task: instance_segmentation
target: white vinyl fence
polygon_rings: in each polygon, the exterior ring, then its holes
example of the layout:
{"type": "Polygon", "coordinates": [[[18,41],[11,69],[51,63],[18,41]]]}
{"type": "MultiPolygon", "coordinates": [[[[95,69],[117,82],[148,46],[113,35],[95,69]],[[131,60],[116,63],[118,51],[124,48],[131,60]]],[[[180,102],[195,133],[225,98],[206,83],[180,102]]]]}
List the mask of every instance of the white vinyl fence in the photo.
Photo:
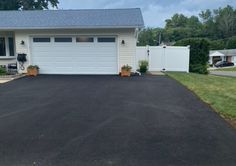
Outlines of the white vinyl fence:
{"type": "Polygon", "coordinates": [[[190,50],[188,45],[188,47],[168,46],[148,46],[144,47],[137,47],[136,52],[136,64],[138,69],[139,61],[141,60],[145,60],[149,61],[149,71],[172,71],[189,72],[189,68],[190,50]]]}

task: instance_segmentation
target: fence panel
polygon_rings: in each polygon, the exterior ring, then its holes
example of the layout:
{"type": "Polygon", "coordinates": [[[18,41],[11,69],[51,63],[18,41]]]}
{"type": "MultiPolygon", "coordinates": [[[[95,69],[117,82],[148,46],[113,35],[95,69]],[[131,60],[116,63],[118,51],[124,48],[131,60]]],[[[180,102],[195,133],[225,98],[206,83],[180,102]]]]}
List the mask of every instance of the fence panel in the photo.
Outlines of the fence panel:
{"type": "Polygon", "coordinates": [[[161,47],[163,46],[149,46],[145,47],[137,47],[137,54],[136,59],[137,69],[138,67],[138,62],[141,60],[148,60],[149,62],[149,71],[172,71],[189,72],[189,65],[190,51],[189,47],[183,47],[167,46],[161,47]]]}

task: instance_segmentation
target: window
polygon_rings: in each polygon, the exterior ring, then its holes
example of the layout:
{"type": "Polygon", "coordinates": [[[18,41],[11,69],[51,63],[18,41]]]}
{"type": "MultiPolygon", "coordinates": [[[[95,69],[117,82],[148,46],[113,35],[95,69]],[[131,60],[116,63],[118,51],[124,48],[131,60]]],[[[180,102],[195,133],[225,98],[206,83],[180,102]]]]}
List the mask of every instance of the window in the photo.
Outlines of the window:
{"type": "Polygon", "coordinates": [[[56,39],[55,37],[55,42],[72,42],[72,38],[66,37],[57,37],[56,39]]]}
{"type": "Polygon", "coordinates": [[[6,56],[6,49],[5,42],[5,38],[2,38],[1,36],[0,41],[0,56],[6,56]]]}
{"type": "Polygon", "coordinates": [[[15,45],[14,38],[12,37],[7,36],[9,37],[4,36],[6,37],[0,37],[0,58],[7,58],[14,57],[15,55],[15,45]]]}
{"type": "Polygon", "coordinates": [[[92,37],[77,37],[76,40],[76,42],[94,42],[94,38],[92,37]]]}
{"type": "Polygon", "coordinates": [[[33,42],[50,42],[51,41],[50,38],[33,38],[33,42]]]}
{"type": "Polygon", "coordinates": [[[8,38],[9,50],[9,56],[15,56],[15,54],[14,51],[15,53],[14,48],[14,39],[11,37],[8,38]]]}
{"type": "Polygon", "coordinates": [[[115,42],[115,38],[113,37],[100,37],[99,39],[98,37],[98,42],[115,42]]]}

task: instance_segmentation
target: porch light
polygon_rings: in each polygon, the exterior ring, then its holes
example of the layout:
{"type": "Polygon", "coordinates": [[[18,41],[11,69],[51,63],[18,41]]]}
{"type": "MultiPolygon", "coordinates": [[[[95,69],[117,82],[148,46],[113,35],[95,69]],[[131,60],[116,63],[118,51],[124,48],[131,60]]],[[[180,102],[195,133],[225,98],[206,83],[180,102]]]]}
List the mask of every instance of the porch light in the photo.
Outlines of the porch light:
{"type": "Polygon", "coordinates": [[[20,44],[23,45],[25,45],[25,41],[22,40],[20,44]]]}
{"type": "Polygon", "coordinates": [[[121,43],[123,45],[125,45],[125,41],[123,39],[121,43]]]}

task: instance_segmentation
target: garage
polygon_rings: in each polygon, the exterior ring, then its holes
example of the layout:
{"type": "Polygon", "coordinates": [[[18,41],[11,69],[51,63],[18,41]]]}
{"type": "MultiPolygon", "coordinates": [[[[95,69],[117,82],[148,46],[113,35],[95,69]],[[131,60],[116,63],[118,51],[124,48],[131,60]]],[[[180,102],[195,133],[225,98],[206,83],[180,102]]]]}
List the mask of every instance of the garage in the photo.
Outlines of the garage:
{"type": "Polygon", "coordinates": [[[139,32],[144,28],[144,23],[141,10],[138,8],[131,8],[127,9],[103,9],[73,10],[55,10],[11,11],[1,12],[0,33],[7,38],[11,38],[11,43],[2,44],[2,50],[6,52],[0,61],[0,65],[6,66],[10,63],[18,64],[18,73],[27,74],[27,68],[32,65],[37,65],[40,69],[38,74],[59,74],[105,75],[117,75],[121,70],[122,66],[127,65],[131,66],[133,73],[137,69],[135,64],[136,56],[136,46],[139,32]],[[23,61],[19,61],[21,55],[26,55],[23,61]],[[10,54],[10,46],[14,46],[11,56],[10,54]]]}
{"type": "Polygon", "coordinates": [[[38,65],[40,68],[40,73],[43,74],[118,74],[117,40],[116,36],[68,36],[64,35],[62,36],[35,36],[31,37],[31,56],[32,54],[31,63],[33,65],[38,65]]]}

